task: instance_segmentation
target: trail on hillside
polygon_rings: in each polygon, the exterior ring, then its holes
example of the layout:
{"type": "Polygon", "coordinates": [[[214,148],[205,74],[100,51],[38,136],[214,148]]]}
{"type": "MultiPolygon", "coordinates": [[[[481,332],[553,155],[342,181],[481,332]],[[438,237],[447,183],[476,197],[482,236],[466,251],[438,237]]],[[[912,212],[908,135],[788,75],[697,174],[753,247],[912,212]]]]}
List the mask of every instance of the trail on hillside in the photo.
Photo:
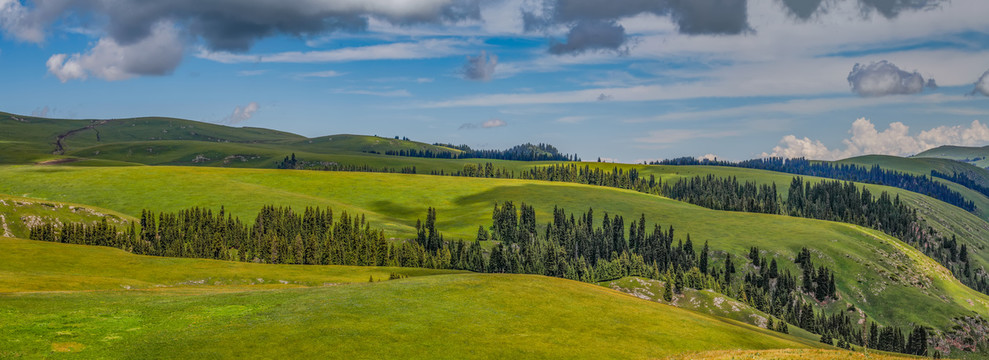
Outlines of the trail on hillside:
{"type": "Polygon", "coordinates": [[[109,120],[93,120],[90,124],[82,128],[74,129],[67,132],[63,134],[57,135],[55,144],[55,149],[53,150],[53,154],[58,155],[64,155],[65,151],[64,146],[62,141],[67,137],[79,132],[91,129],[95,131],[97,137],[97,141],[100,141],[100,134],[96,127],[107,123],[109,120]]]}

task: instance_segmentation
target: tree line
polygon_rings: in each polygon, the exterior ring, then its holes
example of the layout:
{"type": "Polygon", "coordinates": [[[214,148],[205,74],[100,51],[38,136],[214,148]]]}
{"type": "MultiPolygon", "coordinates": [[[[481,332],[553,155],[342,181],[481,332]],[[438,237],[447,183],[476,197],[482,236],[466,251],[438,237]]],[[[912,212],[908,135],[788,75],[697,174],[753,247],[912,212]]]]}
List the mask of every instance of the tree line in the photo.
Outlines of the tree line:
{"type": "MultiPolygon", "coordinates": [[[[963,283],[980,292],[989,293],[989,273],[982,267],[973,267],[967,246],[958,242],[954,237],[941,236],[931,226],[924,226],[915,209],[885,191],[876,195],[866,188],[856,186],[853,182],[836,180],[816,182],[805,181],[799,176],[792,178],[785,200],[780,194],[775,183],[759,185],[752,181],[741,182],[735,177],[697,176],[690,178],[681,178],[674,182],[664,182],[653,175],[643,176],[635,169],[623,169],[616,167],[611,171],[574,164],[556,164],[531,168],[520,173],[517,179],[569,182],[626,189],[663,196],[716,210],[777,214],[848,223],[876,229],[910,244],[947,268],[963,283]]],[[[461,176],[471,173],[475,176],[510,173],[496,170],[480,172],[463,172],[461,176]]],[[[491,163],[483,165],[484,169],[493,169],[491,163]]],[[[465,168],[475,168],[474,164],[467,164],[465,168]]]]}
{"type": "Polygon", "coordinates": [[[558,149],[549,144],[535,144],[527,143],[503,150],[485,150],[473,149],[466,145],[457,145],[437,143],[433,145],[454,149],[459,151],[435,150],[430,149],[424,150],[411,149],[391,150],[386,151],[385,155],[428,158],[455,159],[490,159],[524,161],[581,161],[577,154],[561,154],[558,149]]]}
{"type": "Polygon", "coordinates": [[[931,177],[937,177],[959,184],[967,188],[989,197],[989,188],[982,185],[976,181],[970,178],[964,173],[954,172],[950,175],[935,170],[931,170],[931,177]]]}
{"type": "Polygon", "coordinates": [[[913,175],[902,172],[883,169],[877,164],[871,167],[860,166],[852,164],[840,164],[820,161],[813,162],[804,158],[792,158],[788,159],[777,157],[747,160],[738,162],[722,161],[715,159],[698,159],[690,157],[649,162],[650,165],[705,165],[735,167],[765,170],[808,176],[822,177],[840,180],[889,186],[895,187],[926,195],[972,212],[976,209],[974,202],[966,199],[963,195],[934,180],[924,175],[913,175]]]}
{"type": "MultiPolygon", "coordinates": [[[[307,208],[300,214],[287,207],[264,206],[250,225],[224,211],[194,208],[171,213],[142,212],[139,229],[132,223],[128,229],[121,230],[103,221],[91,224],[44,224],[31,228],[31,239],[59,242],[117,247],[137,254],[244,261],[259,263],[420,267],[446,269],[461,269],[479,272],[539,274],[595,283],[632,276],[661,280],[665,283],[662,298],[668,302],[686,289],[709,289],[737,299],[771,316],[767,328],[786,333],[790,323],[823,336],[821,341],[836,339],[839,346],[866,345],[862,332],[845,312],[829,314],[815,309],[838,299],[833,271],[824,266],[814,266],[810,250],[802,249],[794,263],[802,269],[799,277],[794,275],[774,258],[768,260],[758,248],[751,248],[747,257],[737,257],[725,251],[711,250],[706,241],[699,251],[688,233],[680,237],[673,226],[647,225],[644,215],[627,223],[622,216],[603,214],[599,223],[592,208],[578,215],[554,207],[552,221],[539,225],[533,207],[507,202],[493,205],[491,227],[480,226],[474,242],[445,239],[437,228],[437,211],[427,208],[425,221],[416,221],[416,238],[405,241],[387,241],[383,230],[371,227],[364,217],[343,212],[337,217],[331,209],[307,208]],[[486,256],[479,243],[485,241],[499,241],[486,256]]],[[[886,342],[884,335],[876,335],[880,339],[872,342],[879,349],[904,352],[908,347],[896,337],[886,342]]]]}
{"type": "MultiPolygon", "coordinates": [[[[636,169],[625,169],[614,167],[611,171],[574,164],[557,164],[534,167],[517,173],[489,163],[464,164],[462,169],[454,172],[432,171],[431,175],[441,175],[486,178],[504,178],[569,182],[626,189],[663,196],[716,210],[777,214],[849,223],[876,229],[912,245],[947,268],[963,283],[980,292],[989,293],[989,273],[982,267],[974,268],[968,255],[968,248],[953,237],[940,236],[932,227],[923,225],[915,210],[900,201],[899,196],[891,197],[885,190],[876,196],[864,187],[860,189],[852,181],[838,181],[806,182],[799,176],[792,179],[786,199],[781,196],[775,183],[759,185],[751,181],[741,182],[735,177],[698,176],[665,183],[651,174],[646,178],[636,169]]],[[[701,162],[692,158],[684,158],[683,163],[701,162]]],[[[386,168],[367,171],[389,172],[386,168]]],[[[705,163],[721,164],[706,159],[705,163]]]]}
{"type": "Polygon", "coordinates": [[[306,161],[297,159],[294,152],[290,156],[286,156],[282,161],[276,163],[276,168],[281,169],[327,171],[362,172],[394,173],[411,174],[416,174],[416,166],[408,166],[400,168],[379,167],[375,167],[365,164],[361,165],[341,164],[335,162],[319,161],[306,161]]]}

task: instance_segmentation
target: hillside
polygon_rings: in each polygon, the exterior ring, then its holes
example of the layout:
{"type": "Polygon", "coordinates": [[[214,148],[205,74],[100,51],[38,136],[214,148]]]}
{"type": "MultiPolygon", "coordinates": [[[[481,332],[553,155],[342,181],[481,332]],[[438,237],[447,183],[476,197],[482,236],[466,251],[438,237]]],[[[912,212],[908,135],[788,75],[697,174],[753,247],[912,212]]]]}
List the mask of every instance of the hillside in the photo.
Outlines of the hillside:
{"type": "Polygon", "coordinates": [[[310,357],[351,359],[368,357],[383,358],[547,358],[567,354],[574,357],[619,358],[654,358],[713,349],[815,348],[819,344],[734,322],[634,298],[600,286],[540,276],[461,274],[416,277],[371,283],[361,278],[398,270],[420,276],[440,273],[421,270],[324,266],[245,265],[214,261],[141,257],[110,249],[0,238],[0,279],[21,278],[20,290],[5,288],[0,304],[5,310],[0,315],[0,355],[7,357],[61,357],[65,351],[89,358],[149,358],[164,355],[174,358],[241,358],[310,357]],[[317,287],[285,288],[296,285],[213,286],[212,280],[229,276],[315,282],[317,287]],[[183,281],[190,285],[142,290],[122,290],[129,284],[183,281]],[[82,283],[76,271],[105,271],[113,275],[93,284],[82,283]],[[102,289],[114,284],[118,290],[27,293],[10,293],[27,289],[69,290],[102,289]],[[68,260],[69,270],[45,264],[68,260]],[[325,281],[355,283],[326,286],[325,281]]]}
{"type": "Polygon", "coordinates": [[[88,203],[129,214],[139,214],[142,208],[173,211],[192,206],[225,207],[230,213],[249,219],[264,204],[290,205],[299,208],[316,205],[363,213],[376,226],[382,227],[391,235],[412,236],[416,219],[424,218],[426,205],[438,208],[438,227],[450,238],[473,238],[479,225],[490,224],[491,204],[507,200],[534,205],[540,225],[549,220],[554,205],[578,212],[593,207],[596,214],[619,214],[631,220],[643,212],[650,224],[675,225],[679,234],[689,233],[696,243],[709,240],[712,248],[743,254],[756,245],[787,267],[795,269],[792,259],[803,246],[815,249],[815,261],[835,269],[842,301],[831,306],[834,311],[852,304],[883,324],[903,326],[912,323],[928,324],[942,330],[953,326],[957,317],[975,313],[989,317],[989,298],[957,283],[945,269],[909,246],[882,234],[852,225],[781,216],[715,211],[637,192],[572,184],[527,181],[410,175],[176,167],[110,168],[30,167],[0,168],[0,192],[47,199],[88,203]],[[55,190],[46,185],[44,181],[65,184],[55,190]]]}
{"type": "Polygon", "coordinates": [[[989,146],[985,147],[944,146],[942,146],[922,152],[914,156],[916,158],[938,158],[949,159],[968,163],[981,168],[989,168],[989,160],[986,159],[989,154],[989,146]]]}
{"type": "Polygon", "coordinates": [[[409,149],[459,153],[458,150],[411,141],[360,135],[334,135],[309,139],[299,135],[274,130],[246,127],[236,127],[179,119],[152,117],[105,120],[74,120],[41,118],[0,113],[0,164],[32,163],[61,158],[107,160],[131,163],[162,164],[215,165],[255,161],[251,164],[256,167],[274,167],[276,162],[293,152],[338,153],[384,152],[409,149]],[[203,157],[212,159],[203,161],[203,157]]]}

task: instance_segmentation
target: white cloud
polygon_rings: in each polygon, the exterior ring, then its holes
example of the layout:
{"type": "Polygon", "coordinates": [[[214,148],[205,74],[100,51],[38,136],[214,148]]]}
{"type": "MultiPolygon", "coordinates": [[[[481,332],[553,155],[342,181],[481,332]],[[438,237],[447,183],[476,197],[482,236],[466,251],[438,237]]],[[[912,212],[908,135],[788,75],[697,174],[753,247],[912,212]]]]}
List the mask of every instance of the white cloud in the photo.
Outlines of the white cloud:
{"type": "Polygon", "coordinates": [[[223,123],[232,125],[236,125],[244,122],[252,118],[254,115],[260,108],[259,104],[255,102],[251,102],[245,106],[237,106],[230,115],[227,116],[223,119],[223,123]]]}
{"type": "Polygon", "coordinates": [[[482,123],[481,126],[483,128],[492,128],[508,126],[506,122],[500,119],[491,119],[482,123]]]}
{"type": "Polygon", "coordinates": [[[945,145],[980,146],[989,143],[989,127],[975,119],[968,127],[962,125],[954,126],[941,126],[922,131],[915,136],[909,135],[909,127],[900,122],[893,122],[884,131],[878,131],[870,120],[861,118],[853,122],[850,132],[852,136],[842,141],[844,149],[830,149],[819,140],[813,140],[807,137],[799,138],[793,135],[785,135],[771,153],[763,153],[762,156],[775,156],[788,158],[801,157],[824,160],[832,160],[870,154],[905,156],[913,155],[935,147],[945,145]]]}
{"type": "Polygon", "coordinates": [[[0,0],[0,28],[17,39],[30,42],[39,43],[43,41],[45,36],[44,29],[44,24],[38,21],[36,17],[30,15],[30,11],[21,4],[19,0],[0,0]]]}
{"type": "Polygon", "coordinates": [[[101,38],[86,54],[56,54],[51,56],[46,63],[48,71],[64,83],[71,80],[83,80],[91,76],[110,81],[119,81],[142,75],[168,75],[181,63],[184,49],[177,30],[170,23],[159,23],[153,29],[151,35],[140,41],[127,45],[121,45],[111,38],[101,38]]]}
{"type": "Polygon", "coordinates": [[[326,78],[337,77],[345,75],[345,73],[341,73],[336,71],[330,70],[326,70],[328,71],[324,71],[305,73],[297,75],[297,78],[326,78]]]}
{"type": "Polygon", "coordinates": [[[508,126],[507,122],[500,119],[494,118],[478,123],[465,123],[459,126],[458,130],[468,130],[481,128],[484,129],[494,128],[508,126]]]}
{"type": "Polygon", "coordinates": [[[714,154],[710,153],[708,154],[706,154],[700,157],[697,158],[700,160],[708,160],[713,161],[718,159],[718,156],[714,154]]]}
{"type": "Polygon", "coordinates": [[[239,54],[228,52],[214,52],[204,48],[199,51],[195,56],[201,58],[228,64],[237,63],[315,63],[384,60],[423,59],[439,58],[466,53],[465,47],[471,43],[467,41],[450,39],[429,39],[424,41],[394,43],[344,48],[332,50],[301,52],[297,51],[265,54],[239,54]]]}

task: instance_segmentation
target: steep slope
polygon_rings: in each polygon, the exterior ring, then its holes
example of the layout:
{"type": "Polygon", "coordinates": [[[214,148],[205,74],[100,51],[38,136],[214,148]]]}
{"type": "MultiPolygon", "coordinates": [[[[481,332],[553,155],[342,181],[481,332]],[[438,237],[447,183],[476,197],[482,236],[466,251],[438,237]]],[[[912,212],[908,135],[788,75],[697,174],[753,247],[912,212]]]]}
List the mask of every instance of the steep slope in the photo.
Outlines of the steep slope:
{"type": "MultiPolygon", "coordinates": [[[[822,345],[731,321],[646,301],[595,285],[539,276],[509,275],[456,274],[414,277],[400,280],[290,289],[256,285],[236,287],[204,285],[148,290],[80,291],[48,293],[7,293],[0,297],[0,355],[14,357],[61,357],[69,354],[89,358],[191,358],[437,358],[554,358],[562,355],[583,358],[653,358],[712,349],[743,349],[814,348],[822,345]]],[[[197,276],[222,276],[229,271],[227,263],[195,260],[151,259],[108,249],[0,238],[0,264],[61,261],[71,254],[102,259],[108,264],[77,262],[72,265],[84,271],[130,271],[134,262],[147,263],[169,274],[189,273],[188,266],[204,272],[197,276]]],[[[270,279],[299,278],[349,282],[353,279],[386,271],[423,271],[402,269],[259,265],[235,271],[233,276],[266,276],[270,279]]],[[[29,284],[39,278],[28,269],[14,269],[0,277],[28,275],[29,284]]],[[[144,272],[126,277],[161,276],[144,272]]]]}
{"type": "Polygon", "coordinates": [[[650,224],[674,225],[680,235],[690,233],[696,244],[708,240],[712,248],[743,255],[754,245],[794,272],[793,258],[803,246],[813,249],[815,263],[834,268],[842,300],[831,305],[834,311],[853,305],[883,324],[905,326],[916,322],[944,330],[950,329],[958,317],[976,314],[989,318],[989,298],[958,283],[945,269],[911,247],[878,232],[845,224],[781,216],[715,211],[655,196],[608,188],[548,182],[411,175],[177,167],[111,168],[28,167],[0,167],[0,192],[36,197],[93,204],[129,214],[138,214],[144,208],[173,211],[192,206],[224,207],[249,221],[262,205],[325,206],[364,213],[374,225],[383,227],[391,235],[412,236],[416,219],[425,217],[425,206],[435,206],[439,215],[438,227],[450,238],[473,238],[479,225],[490,225],[491,207],[495,202],[512,201],[534,205],[540,226],[549,220],[554,206],[562,206],[568,211],[581,212],[593,206],[595,214],[612,213],[632,219],[643,213],[650,224]]]}

